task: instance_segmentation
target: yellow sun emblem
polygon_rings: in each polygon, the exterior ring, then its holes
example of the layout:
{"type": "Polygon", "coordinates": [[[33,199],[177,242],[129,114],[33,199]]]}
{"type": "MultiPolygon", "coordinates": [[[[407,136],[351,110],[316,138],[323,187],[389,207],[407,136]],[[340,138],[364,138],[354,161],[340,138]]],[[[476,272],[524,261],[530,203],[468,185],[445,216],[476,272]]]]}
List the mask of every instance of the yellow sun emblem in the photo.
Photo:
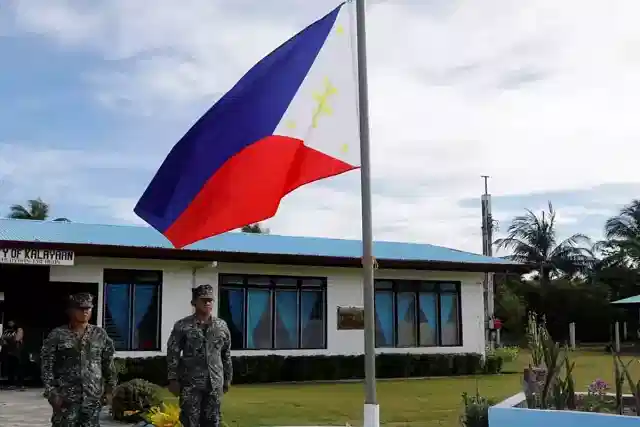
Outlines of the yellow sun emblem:
{"type": "Polygon", "coordinates": [[[313,96],[317,104],[313,111],[312,120],[312,127],[315,128],[317,127],[319,117],[323,115],[329,116],[333,114],[333,110],[329,104],[330,97],[338,93],[337,89],[336,89],[327,76],[324,81],[325,88],[323,92],[317,92],[313,94],[313,96]]]}

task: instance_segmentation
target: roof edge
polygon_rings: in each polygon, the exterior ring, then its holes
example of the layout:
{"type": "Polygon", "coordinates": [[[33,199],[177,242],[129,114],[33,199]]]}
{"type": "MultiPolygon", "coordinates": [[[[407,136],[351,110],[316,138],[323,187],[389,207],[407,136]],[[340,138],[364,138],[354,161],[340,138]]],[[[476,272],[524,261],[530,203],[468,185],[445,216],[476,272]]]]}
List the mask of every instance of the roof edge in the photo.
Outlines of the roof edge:
{"type": "MultiPolygon", "coordinates": [[[[102,245],[71,243],[8,241],[1,241],[0,247],[30,248],[37,249],[60,249],[73,250],[80,256],[104,257],[109,258],[133,258],[185,261],[212,261],[236,263],[272,264],[291,265],[301,265],[327,267],[345,267],[356,268],[361,267],[361,258],[335,257],[316,255],[272,254],[241,252],[227,252],[187,249],[102,245]]],[[[515,273],[524,274],[530,271],[530,267],[524,264],[510,263],[466,263],[447,261],[402,260],[376,258],[379,268],[386,269],[403,269],[472,272],[503,273],[515,273]]]]}

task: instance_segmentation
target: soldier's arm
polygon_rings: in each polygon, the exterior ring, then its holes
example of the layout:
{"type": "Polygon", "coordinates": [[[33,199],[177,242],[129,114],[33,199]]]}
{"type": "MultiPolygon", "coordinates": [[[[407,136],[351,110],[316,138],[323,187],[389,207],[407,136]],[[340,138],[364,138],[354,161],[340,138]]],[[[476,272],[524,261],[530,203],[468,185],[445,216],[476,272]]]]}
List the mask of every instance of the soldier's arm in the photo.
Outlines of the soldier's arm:
{"type": "Polygon", "coordinates": [[[104,345],[101,356],[102,368],[102,374],[106,393],[111,393],[115,387],[117,380],[114,359],[115,349],[113,340],[104,331],[104,345]]]}
{"type": "Polygon", "coordinates": [[[182,331],[179,323],[175,323],[167,344],[167,376],[169,381],[178,381],[178,369],[182,347],[182,331]]]}
{"type": "Polygon", "coordinates": [[[22,342],[24,338],[24,331],[22,328],[18,328],[16,334],[16,339],[15,337],[16,342],[22,342]]]}
{"type": "Polygon", "coordinates": [[[230,331],[226,323],[227,322],[223,322],[223,328],[224,340],[221,353],[221,357],[223,365],[224,375],[224,383],[227,387],[231,384],[233,375],[233,368],[231,354],[231,338],[230,331]]]}
{"type": "Polygon", "coordinates": [[[56,387],[54,374],[55,354],[57,342],[57,335],[55,331],[50,332],[45,340],[41,349],[41,375],[44,388],[44,397],[50,399],[54,396],[56,387]]]}

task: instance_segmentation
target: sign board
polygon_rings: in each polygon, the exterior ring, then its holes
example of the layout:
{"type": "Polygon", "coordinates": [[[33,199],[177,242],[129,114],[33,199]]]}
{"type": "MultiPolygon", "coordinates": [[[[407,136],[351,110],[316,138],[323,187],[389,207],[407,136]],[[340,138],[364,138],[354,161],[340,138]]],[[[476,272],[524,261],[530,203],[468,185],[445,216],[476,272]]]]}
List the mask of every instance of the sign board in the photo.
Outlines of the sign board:
{"type": "Polygon", "coordinates": [[[337,330],[364,330],[364,307],[348,306],[337,306],[337,330]]]}
{"type": "Polygon", "coordinates": [[[50,249],[28,249],[6,248],[0,248],[0,264],[12,264],[35,265],[60,266],[70,266],[74,265],[75,257],[74,251],[50,249]]]}

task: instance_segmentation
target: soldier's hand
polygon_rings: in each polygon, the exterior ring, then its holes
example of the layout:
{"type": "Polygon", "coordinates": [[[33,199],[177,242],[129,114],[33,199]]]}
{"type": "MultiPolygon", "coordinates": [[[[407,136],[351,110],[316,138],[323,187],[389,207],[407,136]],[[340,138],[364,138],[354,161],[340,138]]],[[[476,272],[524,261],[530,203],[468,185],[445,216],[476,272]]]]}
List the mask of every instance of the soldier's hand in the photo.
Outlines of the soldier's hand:
{"type": "Polygon", "coordinates": [[[112,394],[109,392],[105,392],[105,393],[103,396],[103,405],[106,406],[111,406],[112,402],[112,394]]]}
{"type": "Polygon", "coordinates": [[[229,385],[228,383],[224,383],[223,386],[223,393],[225,393],[226,394],[229,390],[229,385]]]}
{"type": "Polygon", "coordinates": [[[178,381],[174,380],[171,380],[169,383],[169,390],[173,395],[178,396],[180,393],[180,387],[178,381]]]}
{"type": "Polygon", "coordinates": [[[63,403],[63,399],[59,396],[55,395],[52,395],[48,400],[54,412],[59,412],[62,408],[63,403]]]}

